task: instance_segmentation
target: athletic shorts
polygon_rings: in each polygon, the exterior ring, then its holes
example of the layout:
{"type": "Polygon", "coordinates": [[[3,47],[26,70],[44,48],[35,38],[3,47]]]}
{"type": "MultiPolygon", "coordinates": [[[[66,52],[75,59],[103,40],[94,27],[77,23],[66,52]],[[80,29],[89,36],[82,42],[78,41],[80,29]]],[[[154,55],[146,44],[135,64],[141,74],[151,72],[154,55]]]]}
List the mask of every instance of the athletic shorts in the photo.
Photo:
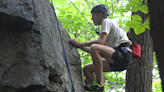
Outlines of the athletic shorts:
{"type": "Polygon", "coordinates": [[[123,71],[124,70],[132,63],[133,59],[132,53],[128,51],[124,51],[123,52],[122,47],[130,47],[131,49],[131,44],[129,43],[122,43],[121,45],[113,49],[116,51],[114,52],[112,57],[115,62],[113,63],[109,63],[110,67],[111,67],[111,71],[123,71]]]}

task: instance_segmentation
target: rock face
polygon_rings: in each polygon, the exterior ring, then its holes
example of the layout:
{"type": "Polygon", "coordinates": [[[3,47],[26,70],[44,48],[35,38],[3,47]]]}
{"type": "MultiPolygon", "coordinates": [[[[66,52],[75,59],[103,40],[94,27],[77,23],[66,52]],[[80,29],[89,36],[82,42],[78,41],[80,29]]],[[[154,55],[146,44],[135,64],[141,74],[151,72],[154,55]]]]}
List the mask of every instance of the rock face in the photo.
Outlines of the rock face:
{"type": "MultiPolygon", "coordinates": [[[[73,91],[69,75],[63,55],[63,50],[59,33],[57,22],[52,8],[49,0],[0,0],[0,92],[73,92],[73,91]]],[[[67,56],[67,61],[68,61],[71,74],[76,92],[85,92],[83,88],[83,84],[82,71],[81,66],[80,57],[75,47],[72,46],[68,41],[70,38],[63,27],[60,22],[59,22],[64,44],[65,49],[67,56]]]]}

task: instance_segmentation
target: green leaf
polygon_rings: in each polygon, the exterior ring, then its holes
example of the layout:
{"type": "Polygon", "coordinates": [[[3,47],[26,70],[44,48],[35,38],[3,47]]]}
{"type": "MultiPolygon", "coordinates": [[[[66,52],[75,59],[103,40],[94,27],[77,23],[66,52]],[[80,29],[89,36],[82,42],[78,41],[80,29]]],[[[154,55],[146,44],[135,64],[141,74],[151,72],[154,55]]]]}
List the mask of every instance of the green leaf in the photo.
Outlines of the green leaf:
{"type": "Polygon", "coordinates": [[[149,29],[150,31],[150,24],[149,17],[148,17],[143,24],[145,28],[149,29]]]}
{"type": "Polygon", "coordinates": [[[130,27],[131,28],[135,28],[137,26],[142,24],[142,23],[137,21],[131,20],[132,21],[128,21],[126,24],[126,26],[130,27]]]}
{"type": "Polygon", "coordinates": [[[133,3],[128,3],[126,6],[125,10],[130,11],[138,12],[137,11],[139,10],[140,6],[140,5],[133,3]]]}
{"type": "Polygon", "coordinates": [[[142,4],[141,0],[129,0],[129,4],[130,3],[141,5],[142,4]]]}
{"type": "Polygon", "coordinates": [[[148,13],[148,6],[145,4],[141,6],[139,10],[142,10],[140,11],[146,14],[148,13]]]}
{"type": "Polygon", "coordinates": [[[148,2],[149,1],[145,0],[145,3],[148,4],[148,2]]]}
{"type": "Polygon", "coordinates": [[[150,25],[148,24],[143,24],[145,28],[149,29],[150,31],[150,25]]]}
{"type": "Polygon", "coordinates": [[[145,23],[149,24],[150,22],[150,18],[148,17],[145,21],[145,23]]]}
{"type": "Polygon", "coordinates": [[[132,15],[132,19],[136,21],[142,21],[141,15],[140,17],[138,14],[134,14],[136,15],[132,15]]]}
{"type": "MultiPolygon", "coordinates": [[[[140,0],[141,3],[143,3],[143,0],[140,0]]],[[[144,0],[146,1],[148,0],[144,0]]]]}
{"type": "Polygon", "coordinates": [[[132,11],[137,12],[139,10],[140,6],[141,5],[136,4],[132,6],[132,11]]]}
{"type": "Polygon", "coordinates": [[[127,3],[125,9],[125,10],[130,11],[131,11],[132,4],[131,3],[127,3]]]}
{"type": "Polygon", "coordinates": [[[141,6],[143,4],[139,1],[141,0],[129,0],[129,2],[126,6],[125,10],[137,12],[141,6]]]}
{"type": "Polygon", "coordinates": [[[140,35],[138,34],[145,32],[146,28],[145,30],[145,26],[144,28],[141,24],[140,26],[135,26],[134,31],[136,35],[140,35]]]}

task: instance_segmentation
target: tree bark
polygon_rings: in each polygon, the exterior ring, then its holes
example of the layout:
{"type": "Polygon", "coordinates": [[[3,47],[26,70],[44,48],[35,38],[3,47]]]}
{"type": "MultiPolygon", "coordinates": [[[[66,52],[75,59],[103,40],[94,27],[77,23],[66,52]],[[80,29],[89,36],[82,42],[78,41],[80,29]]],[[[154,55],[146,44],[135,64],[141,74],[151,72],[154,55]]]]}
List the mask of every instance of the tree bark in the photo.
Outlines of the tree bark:
{"type": "Polygon", "coordinates": [[[164,61],[163,63],[164,59],[164,47],[163,49],[164,45],[164,42],[162,41],[164,38],[164,0],[148,0],[148,4],[150,17],[150,29],[151,27],[150,33],[152,37],[154,46],[154,50],[156,53],[157,59],[159,70],[160,76],[162,81],[162,85],[163,91],[164,92],[164,81],[163,83],[164,77],[164,61]]]}
{"type": "MultiPolygon", "coordinates": [[[[152,92],[152,78],[153,62],[153,45],[149,30],[147,30],[143,33],[142,33],[139,35],[135,35],[134,30],[132,29],[130,29],[130,38],[133,44],[137,43],[141,45],[142,51],[142,57],[140,59],[134,60],[133,61],[133,62],[129,68],[127,69],[126,78],[126,88],[125,86],[126,92],[152,92]]],[[[135,14],[137,14],[141,16],[144,22],[148,16],[148,15],[145,14],[139,11],[136,13],[133,12],[132,15],[135,14]]]]}

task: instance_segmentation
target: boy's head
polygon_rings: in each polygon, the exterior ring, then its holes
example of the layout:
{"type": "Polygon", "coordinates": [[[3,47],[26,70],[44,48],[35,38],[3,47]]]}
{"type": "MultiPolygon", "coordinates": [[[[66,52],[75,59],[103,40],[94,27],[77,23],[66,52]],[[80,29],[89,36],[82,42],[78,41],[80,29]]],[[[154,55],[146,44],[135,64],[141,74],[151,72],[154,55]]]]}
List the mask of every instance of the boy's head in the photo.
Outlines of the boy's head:
{"type": "Polygon", "coordinates": [[[109,16],[109,11],[110,13],[109,8],[107,5],[103,4],[98,4],[94,6],[93,6],[91,11],[92,15],[92,20],[93,20],[95,25],[101,25],[103,19],[108,17],[106,16],[109,16]]]}

